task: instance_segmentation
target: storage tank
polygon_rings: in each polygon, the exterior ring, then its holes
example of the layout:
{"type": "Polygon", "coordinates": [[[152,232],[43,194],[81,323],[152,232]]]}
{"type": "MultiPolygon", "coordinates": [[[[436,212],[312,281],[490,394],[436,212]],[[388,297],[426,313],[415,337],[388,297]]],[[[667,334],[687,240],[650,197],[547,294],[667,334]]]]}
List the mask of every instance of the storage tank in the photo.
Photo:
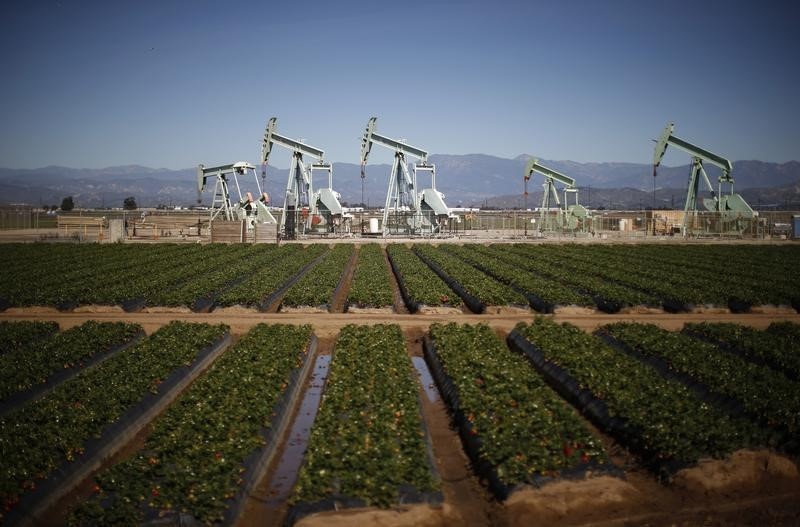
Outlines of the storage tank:
{"type": "Polygon", "coordinates": [[[379,229],[379,220],[376,218],[370,218],[369,223],[369,233],[372,234],[376,234],[380,232],[379,229]]]}

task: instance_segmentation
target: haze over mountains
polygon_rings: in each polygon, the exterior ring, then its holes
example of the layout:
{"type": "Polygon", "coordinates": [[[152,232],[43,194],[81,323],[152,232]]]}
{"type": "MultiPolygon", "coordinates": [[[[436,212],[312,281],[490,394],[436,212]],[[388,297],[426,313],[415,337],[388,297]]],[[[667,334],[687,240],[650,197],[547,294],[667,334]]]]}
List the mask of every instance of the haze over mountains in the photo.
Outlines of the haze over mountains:
{"type": "MultiPolygon", "coordinates": [[[[132,165],[95,169],[78,169],[52,166],[36,169],[0,169],[0,204],[26,203],[35,206],[60,203],[63,197],[72,195],[78,207],[121,207],[124,197],[134,196],[139,206],[152,207],[159,205],[188,206],[197,204],[196,169],[168,170],[132,165]]],[[[436,187],[446,195],[446,203],[452,207],[467,206],[524,207],[522,174],[529,155],[508,159],[481,154],[463,155],[431,155],[428,160],[436,165],[436,187]]],[[[629,163],[583,163],[542,159],[541,163],[574,178],[580,190],[580,202],[595,208],[643,208],[653,203],[652,165],[629,163]]],[[[732,173],[738,190],[753,205],[800,208],[800,162],[774,163],[755,161],[736,161],[732,173]]],[[[656,207],[683,206],[690,166],[658,167],[656,207]]],[[[341,193],[343,202],[353,204],[362,202],[362,183],[359,164],[334,163],[333,188],[341,193]]],[[[364,186],[364,201],[371,206],[383,206],[390,164],[368,165],[364,186]]],[[[276,205],[282,205],[288,170],[268,167],[265,187],[276,205]]],[[[537,174],[530,180],[527,206],[534,209],[541,200],[543,179],[537,174]]],[[[256,191],[251,177],[240,181],[242,190],[256,191]]],[[[417,185],[422,189],[430,186],[429,176],[423,172],[417,185]]],[[[706,167],[714,187],[719,173],[714,167],[706,167]]],[[[211,191],[207,189],[202,198],[203,206],[211,203],[211,191]]],[[[314,180],[317,187],[328,186],[322,175],[314,180]]]]}

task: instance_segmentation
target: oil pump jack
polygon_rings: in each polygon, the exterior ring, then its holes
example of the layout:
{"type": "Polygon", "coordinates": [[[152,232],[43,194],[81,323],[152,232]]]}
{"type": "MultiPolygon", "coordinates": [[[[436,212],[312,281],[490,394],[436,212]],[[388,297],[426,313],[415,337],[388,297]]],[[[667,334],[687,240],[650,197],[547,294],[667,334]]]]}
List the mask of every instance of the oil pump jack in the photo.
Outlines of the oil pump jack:
{"type": "Polygon", "coordinates": [[[236,163],[206,168],[201,164],[197,167],[198,204],[210,178],[215,180],[214,196],[212,200],[210,218],[211,222],[221,215],[226,221],[246,220],[248,230],[253,229],[256,223],[268,223],[273,224],[278,222],[268,209],[269,197],[262,190],[255,172],[255,167],[247,162],[240,161],[236,163]],[[258,192],[259,198],[255,200],[250,192],[242,193],[239,181],[239,176],[243,176],[252,173],[258,192]],[[232,203],[230,196],[230,186],[231,180],[234,184],[240,200],[236,204],[232,203]]]}
{"type": "Polygon", "coordinates": [[[720,231],[727,233],[734,232],[740,234],[748,227],[750,222],[758,215],[740,195],[733,192],[734,179],[730,175],[733,166],[729,160],[673,135],[674,123],[669,123],[656,142],[653,161],[653,173],[654,177],[668,146],[671,145],[688,153],[692,158],[692,165],[681,231],[683,236],[687,236],[690,226],[694,226],[697,209],[698,192],[701,178],[713,197],[702,199],[703,205],[708,211],[719,213],[722,225],[720,231]],[[717,192],[713,188],[703,166],[705,161],[721,169],[717,192]],[[723,195],[723,183],[730,185],[729,192],[723,195]],[[690,215],[692,220],[690,225],[690,215]]]}
{"type": "Polygon", "coordinates": [[[323,160],[324,151],[297,140],[280,135],[276,131],[277,118],[273,117],[267,122],[261,152],[262,165],[266,167],[273,145],[279,145],[292,151],[292,160],[285,193],[283,212],[280,222],[279,233],[283,238],[294,239],[299,234],[307,233],[320,222],[325,221],[328,232],[333,232],[344,220],[343,210],[339,200],[340,194],[332,189],[332,165],[323,160]],[[328,176],[328,187],[313,191],[313,170],[324,170],[328,176]],[[316,160],[307,167],[303,159],[304,155],[316,160]]]}
{"type": "Polygon", "coordinates": [[[389,178],[382,223],[382,232],[385,237],[390,231],[388,227],[391,212],[397,226],[398,232],[402,229],[411,234],[426,232],[434,233],[438,232],[450,216],[450,212],[444,201],[445,195],[435,189],[435,165],[427,163],[427,152],[398,140],[381,135],[375,132],[377,117],[370,117],[362,140],[361,153],[362,178],[364,177],[366,164],[373,144],[377,143],[394,151],[394,160],[389,178]],[[418,191],[417,180],[417,172],[429,172],[431,176],[431,187],[418,191]],[[407,154],[421,162],[413,165],[413,172],[410,173],[406,161],[407,154]]]}
{"type": "Polygon", "coordinates": [[[538,158],[531,158],[527,164],[524,174],[524,193],[527,197],[527,185],[534,172],[538,172],[544,176],[545,180],[543,184],[544,192],[540,212],[539,230],[543,231],[560,229],[573,231],[583,226],[585,221],[589,216],[588,210],[578,203],[578,190],[575,186],[575,180],[572,178],[540,164],[538,158]],[[555,182],[563,183],[564,201],[564,208],[561,207],[555,182]],[[551,195],[558,210],[558,214],[554,220],[548,213],[551,206],[551,195]],[[574,195],[575,204],[569,205],[568,195],[574,195]]]}

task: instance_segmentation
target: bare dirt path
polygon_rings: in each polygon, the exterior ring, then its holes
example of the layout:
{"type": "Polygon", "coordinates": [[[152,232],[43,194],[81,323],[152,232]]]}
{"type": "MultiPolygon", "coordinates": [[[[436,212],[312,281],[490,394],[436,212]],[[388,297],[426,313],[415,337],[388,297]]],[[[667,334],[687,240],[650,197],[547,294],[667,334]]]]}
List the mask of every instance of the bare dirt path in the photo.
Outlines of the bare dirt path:
{"type": "Polygon", "coordinates": [[[335,290],[331,302],[330,313],[344,313],[346,301],[352,284],[353,276],[356,268],[356,264],[359,254],[359,246],[355,246],[352,254],[346,265],[340,281],[335,290]]]}
{"type": "MultiPolygon", "coordinates": [[[[503,313],[478,315],[461,313],[397,314],[371,313],[260,313],[254,310],[234,313],[196,313],[176,311],[169,311],[154,313],[126,313],[99,309],[95,312],[59,312],[53,308],[12,308],[0,314],[0,320],[50,320],[58,322],[63,330],[90,320],[107,321],[126,321],[141,324],[148,334],[173,320],[228,324],[233,334],[242,334],[258,323],[312,324],[318,337],[337,334],[340,327],[349,324],[374,324],[391,322],[400,325],[403,330],[426,328],[433,322],[480,323],[486,323],[496,329],[510,331],[519,321],[530,321],[537,313],[503,313]]],[[[559,322],[569,322],[589,332],[602,325],[620,321],[651,323],[673,331],[679,329],[687,322],[733,322],[761,329],[766,328],[771,322],[784,320],[800,323],[800,314],[751,313],[747,314],[715,313],[645,314],[632,313],[628,314],[563,313],[549,316],[559,322]]]]}

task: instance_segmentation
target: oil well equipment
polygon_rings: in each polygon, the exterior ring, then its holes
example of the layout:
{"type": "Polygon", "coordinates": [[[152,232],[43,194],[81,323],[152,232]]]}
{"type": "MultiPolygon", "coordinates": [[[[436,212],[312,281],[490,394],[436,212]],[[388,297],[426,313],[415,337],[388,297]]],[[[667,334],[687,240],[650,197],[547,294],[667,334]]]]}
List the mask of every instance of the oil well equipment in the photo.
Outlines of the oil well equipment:
{"type": "Polygon", "coordinates": [[[269,210],[269,196],[263,191],[256,175],[254,166],[244,161],[206,168],[203,164],[198,165],[197,172],[198,203],[201,203],[201,195],[207,186],[209,180],[213,179],[215,183],[214,191],[210,211],[210,221],[217,219],[223,219],[229,221],[245,221],[248,230],[252,230],[257,223],[275,224],[276,220],[269,210]],[[238,178],[252,175],[257,189],[257,198],[250,192],[243,192],[238,178]],[[239,199],[235,203],[230,199],[231,184],[234,185],[239,199]]]}
{"type": "Polygon", "coordinates": [[[688,153],[692,159],[691,169],[681,231],[684,237],[693,234],[702,234],[710,232],[725,234],[740,234],[749,228],[758,215],[738,193],[734,193],[734,180],[731,176],[732,164],[729,160],[674,135],[674,123],[669,123],[663,131],[656,143],[653,160],[653,173],[654,177],[669,145],[688,153]],[[709,226],[711,218],[708,218],[709,223],[698,221],[697,203],[701,179],[712,197],[702,199],[702,204],[707,211],[715,214],[718,225],[714,227],[709,226]],[[718,187],[715,191],[704,168],[704,161],[719,168],[722,172],[718,179],[718,187]],[[724,185],[730,185],[724,191],[724,185]]]}
{"type": "Polygon", "coordinates": [[[378,144],[394,151],[394,159],[389,178],[381,227],[383,236],[393,233],[402,234],[433,234],[441,232],[451,214],[444,200],[445,196],[435,188],[435,165],[427,162],[428,153],[420,148],[406,144],[405,142],[376,133],[376,117],[370,117],[361,144],[361,162],[362,178],[364,177],[366,165],[373,144],[378,144]],[[418,189],[418,173],[427,172],[431,177],[431,188],[418,189]],[[414,163],[410,172],[406,160],[407,156],[417,159],[420,163],[414,163]]]}
{"type": "Polygon", "coordinates": [[[331,164],[324,161],[324,151],[301,141],[281,135],[276,130],[277,118],[271,117],[267,123],[264,134],[261,151],[261,161],[263,166],[267,165],[272,149],[276,144],[292,151],[292,159],[284,196],[284,204],[279,227],[279,235],[285,239],[294,239],[299,235],[322,231],[331,233],[349,229],[350,216],[345,214],[340,203],[340,194],[332,189],[333,169],[331,164]],[[313,180],[314,170],[327,172],[327,186],[314,191],[313,180]],[[304,161],[304,156],[314,160],[307,166],[304,161]]]}
{"type": "Polygon", "coordinates": [[[578,189],[575,185],[574,179],[539,163],[538,158],[531,158],[527,164],[524,173],[524,196],[528,194],[527,185],[534,173],[540,173],[544,178],[543,188],[544,192],[540,209],[539,231],[567,231],[574,232],[584,230],[590,218],[589,211],[583,206],[578,203],[578,189]],[[563,208],[560,201],[556,182],[563,184],[563,208]],[[574,196],[574,203],[569,205],[569,196],[574,196]],[[549,214],[554,204],[556,211],[555,215],[549,214]]]}

